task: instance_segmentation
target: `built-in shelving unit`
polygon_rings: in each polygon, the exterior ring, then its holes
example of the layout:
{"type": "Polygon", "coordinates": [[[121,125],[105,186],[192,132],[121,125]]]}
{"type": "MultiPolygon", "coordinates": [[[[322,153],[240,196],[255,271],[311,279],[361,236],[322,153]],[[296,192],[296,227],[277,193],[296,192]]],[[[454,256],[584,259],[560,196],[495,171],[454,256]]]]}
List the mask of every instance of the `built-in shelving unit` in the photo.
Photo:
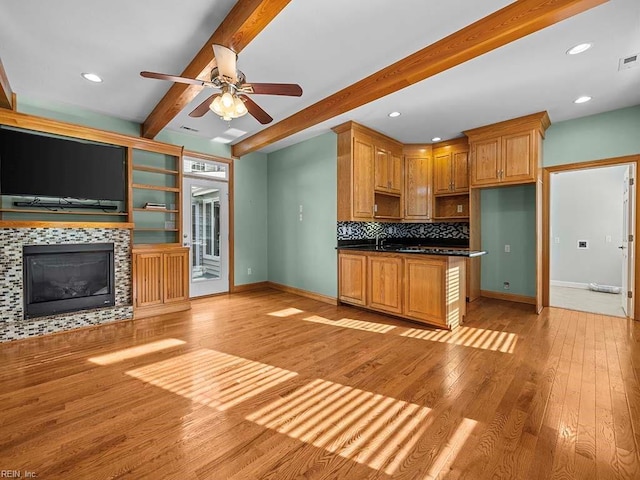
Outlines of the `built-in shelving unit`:
{"type": "Polygon", "coordinates": [[[182,166],[181,155],[175,155],[161,151],[155,152],[141,149],[131,148],[129,154],[131,163],[129,184],[130,188],[130,210],[135,227],[133,234],[133,241],[134,245],[147,244],[179,244],[181,239],[181,200],[182,166]],[[162,204],[167,208],[144,208],[147,203],[162,204]]]}

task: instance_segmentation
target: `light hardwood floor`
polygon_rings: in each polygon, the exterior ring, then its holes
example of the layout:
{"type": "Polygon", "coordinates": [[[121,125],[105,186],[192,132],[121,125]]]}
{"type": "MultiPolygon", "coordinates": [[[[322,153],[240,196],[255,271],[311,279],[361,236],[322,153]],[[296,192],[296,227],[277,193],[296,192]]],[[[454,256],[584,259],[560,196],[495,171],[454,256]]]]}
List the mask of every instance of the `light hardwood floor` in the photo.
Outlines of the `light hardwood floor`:
{"type": "Polygon", "coordinates": [[[333,306],[282,292],[263,290],[197,301],[191,311],[0,345],[0,469],[36,472],[38,479],[332,479],[581,479],[640,479],[638,448],[640,440],[640,325],[625,319],[551,308],[536,317],[529,306],[485,299],[470,303],[466,325],[452,334],[352,308],[333,306]]]}

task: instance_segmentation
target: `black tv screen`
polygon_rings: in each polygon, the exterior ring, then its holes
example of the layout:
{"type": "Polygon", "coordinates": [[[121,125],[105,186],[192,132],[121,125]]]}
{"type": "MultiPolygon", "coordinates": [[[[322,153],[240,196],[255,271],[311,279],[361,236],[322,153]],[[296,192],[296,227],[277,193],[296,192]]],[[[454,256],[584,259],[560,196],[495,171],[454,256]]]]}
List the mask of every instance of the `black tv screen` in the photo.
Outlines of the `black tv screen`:
{"type": "Polygon", "coordinates": [[[123,201],[125,197],[125,147],[88,143],[64,138],[45,136],[40,134],[0,128],[0,195],[13,195],[74,198],[81,199],[123,201]]]}

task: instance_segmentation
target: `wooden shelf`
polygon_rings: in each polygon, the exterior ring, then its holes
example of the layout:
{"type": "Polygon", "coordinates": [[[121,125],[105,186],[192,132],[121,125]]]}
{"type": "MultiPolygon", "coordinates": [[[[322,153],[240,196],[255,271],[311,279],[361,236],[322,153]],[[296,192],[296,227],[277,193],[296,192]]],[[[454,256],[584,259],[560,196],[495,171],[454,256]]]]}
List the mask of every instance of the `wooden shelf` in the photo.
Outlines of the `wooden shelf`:
{"type": "Polygon", "coordinates": [[[121,222],[59,222],[35,221],[22,221],[0,220],[0,228],[110,228],[133,229],[134,225],[133,223],[121,222]]]}
{"type": "Polygon", "coordinates": [[[140,208],[136,207],[132,209],[135,211],[152,212],[169,213],[179,213],[179,210],[173,209],[152,209],[140,208]]]}
{"type": "Polygon", "coordinates": [[[179,193],[180,189],[177,187],[168,187],[152,185],[142,184],[134,184],[133,183],[132,188],[136,189],[141,189],[154,190],[172,192],[179,193]]]}
{"type": "Polygon", "coordinates": [[[139,171],[143,171],[155,173],[174,175],[178,175],[179,173],[177,170],[167,169],[142,165],[133,165],[133,170],[139,171]]]}
{"type": "Polygon", "coordinates": [[[23,209],[5,208],[1,208],[0,212],[22,213],[35,214],[46,214],[79,215],[85,215],[108,216],[126,216],[129,214],[122,212],[116,212],[112,213],[100,211],[93,212],[81,211],[69,211],[49,210],[45,208],[41,210],[31,209],[23,209]]]}
{"type": "Polygon", "coordinates": [[[434,217],[434,220],[443,221],[466,221],[468,222],[470,217],[468,216],[452,216],[448,217],[434,217]]]}
{"type": "Polygon", "coordinates": [[[441,193],[437,193],[433,195],[438,198],[443,197],[460,196],[465,195],[469,195],[469,192],[467,191],[465,192],[457,192],[441,193]]]}
{"type": "Polygon", "coordinates": [[[134,231],[149,231],[147,232],[156,231],[173,232],[177,232],[179,230],[176,228],[171,229],[161,228],[134,228],[134,231]]]}

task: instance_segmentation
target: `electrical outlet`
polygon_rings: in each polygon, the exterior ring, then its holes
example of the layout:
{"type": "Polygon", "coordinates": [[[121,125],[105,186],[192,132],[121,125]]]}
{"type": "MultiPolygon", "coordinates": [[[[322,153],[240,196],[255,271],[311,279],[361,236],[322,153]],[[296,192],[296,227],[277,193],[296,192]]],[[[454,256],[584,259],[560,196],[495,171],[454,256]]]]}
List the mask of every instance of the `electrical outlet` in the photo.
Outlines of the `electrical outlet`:
{"type": "Polygon", "coordinates": [[[457,206],[457,213],[462,213],[463,211],[463,206],[464,205],[460,204],[458,205],[457,206]]]}
{"type": "Polygon", "coordinates": [[[505,253],[510,253],[510,246],[509,244],[505,244],[504,249],[505,253]]]}
{"type": "Polygon", "coordinates": [[[303,205],[299,205],[299,212],[302,213],[303,211],[303,205]]]}
{"type": "Polygon", "coordinates": [[[559,244],[560,242],[560,237],[554,237],[554,242],[555,244],[559,244]]]}
{"type": "Polygon", "coordinates": [[[252,269],[250,266],[247,270],[247,274],[250,275],[252,275],[252,269]]]}
{"type": "Polygon", "coordinates": [[[509,290],[510,288],[510,283],[508,282],[503,282],[503,286],[504,290],[509,290]]]}
{"type": "Polygon", "coordinates": [[[301,212],[299,215],[299,221],[302,222],[303,220],[303,215],[301,212]]]}
{"type": "Polygon", "coordinates": [[[606,235],[606,240],[605,238],[606,243],[611,243],[612,241],[612,236],[610,235],[606,235]]]}

